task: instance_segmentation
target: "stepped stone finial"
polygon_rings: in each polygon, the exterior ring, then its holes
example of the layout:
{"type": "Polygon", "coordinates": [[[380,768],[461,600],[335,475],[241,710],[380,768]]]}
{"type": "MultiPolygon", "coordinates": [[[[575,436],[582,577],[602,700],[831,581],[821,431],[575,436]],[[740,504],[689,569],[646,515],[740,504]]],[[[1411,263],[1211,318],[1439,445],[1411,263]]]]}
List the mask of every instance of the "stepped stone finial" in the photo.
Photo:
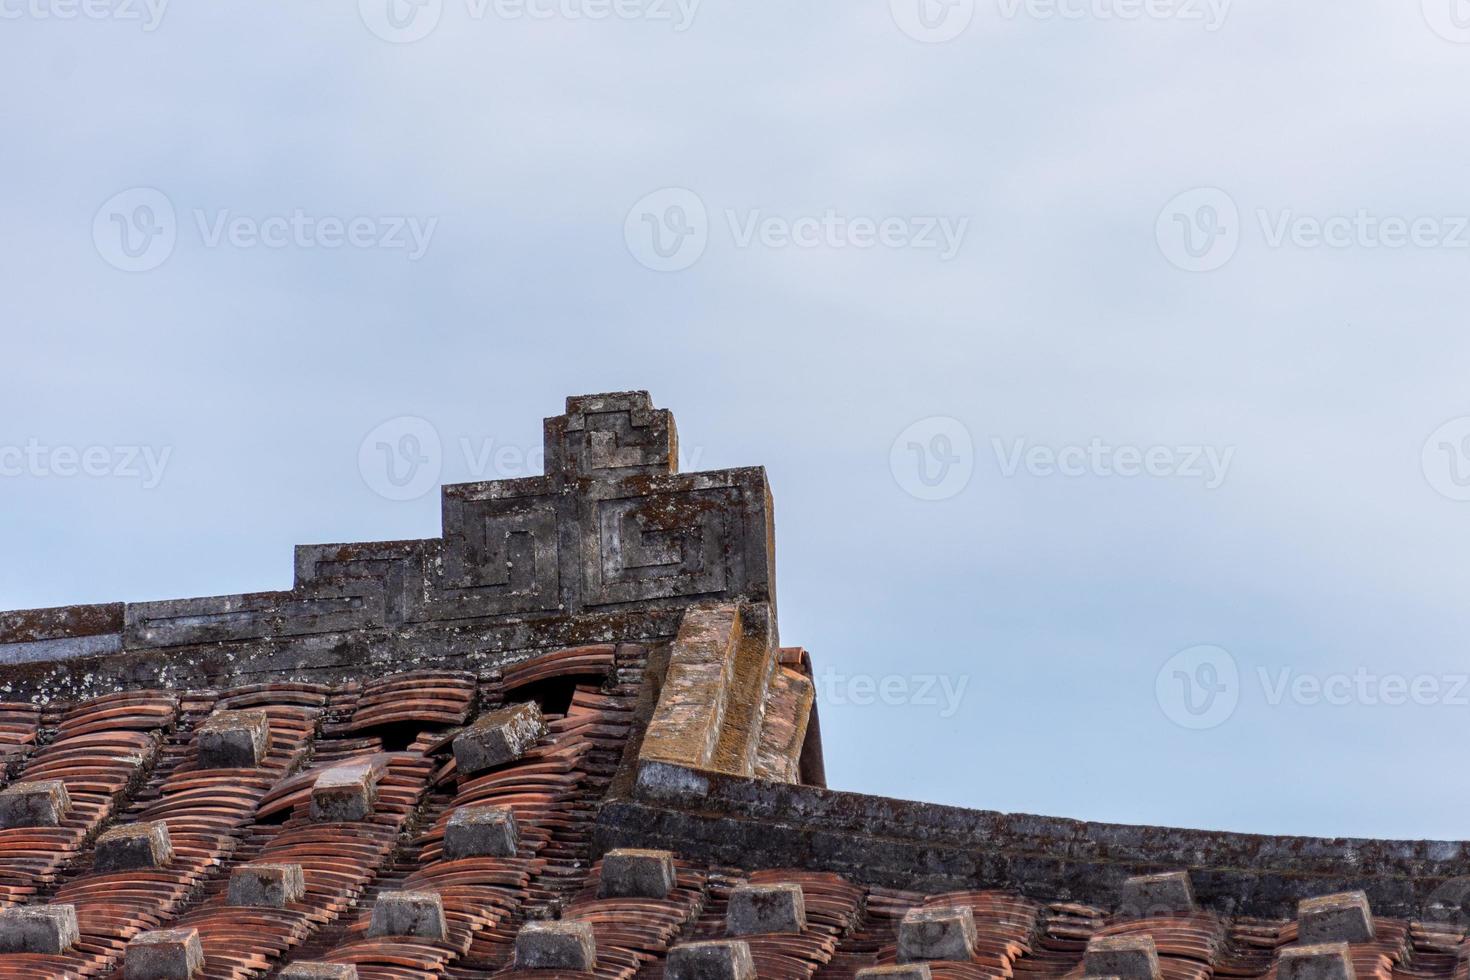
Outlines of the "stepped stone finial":
{"type": "Polygon", "coordinates": [[[678,439],[674,420],[670,411],[654,408],[647,390],[568,397],[565,415],[546,419],[544,427],[547,475],[565,479],[592,479],[641,475],[661,475],[677,472],[678,439]]]}

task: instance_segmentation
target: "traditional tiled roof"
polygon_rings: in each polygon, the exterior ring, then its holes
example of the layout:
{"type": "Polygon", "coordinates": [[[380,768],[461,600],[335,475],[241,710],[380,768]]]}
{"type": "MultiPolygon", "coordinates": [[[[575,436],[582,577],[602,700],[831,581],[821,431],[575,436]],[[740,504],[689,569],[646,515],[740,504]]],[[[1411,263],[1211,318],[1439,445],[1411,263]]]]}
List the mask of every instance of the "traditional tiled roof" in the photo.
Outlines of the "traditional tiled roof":
{"type": "Polygon", "coordinates": [[[423,541],[302,547],[290,592],[0,614],[0,978],[363,978],[369,980],[588,978],[894,977],[1347,980],[1470,980],[1463,925],[1469,857],[1460,843],[1318,840],[1128,827],[939,807],[826,790],[809,655],[780,643],[774,599],[771,501],[760,469],[678,475],[673,420],[640,392],[570,398],[567,414],[547,421],[547,476],[446,488],[444,537],[423,541]]]}

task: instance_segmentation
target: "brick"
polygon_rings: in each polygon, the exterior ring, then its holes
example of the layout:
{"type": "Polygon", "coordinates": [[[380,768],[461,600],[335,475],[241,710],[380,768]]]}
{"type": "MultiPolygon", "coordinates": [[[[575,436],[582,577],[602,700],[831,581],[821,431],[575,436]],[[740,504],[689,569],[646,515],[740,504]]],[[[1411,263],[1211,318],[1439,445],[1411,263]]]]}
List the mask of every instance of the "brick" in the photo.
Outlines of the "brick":
{"type": "Polygon", "coordinates": [[[871,967],[861,969],[856,972],[856,980],[931,980],[932,973],[927,963],[915,962],[916,963],[871,967]]]}
{"type": "Polygon", "coordinates": [[[752,955],[748,943],[738,940],[686,943],[676,946],[668,953],[665,971],[666,980],[756,980],[756,973],[752,955]]]}
{"type": "Polygon", "coordinates": [[[319,774],[313,787],[310,807],[311,819],[320,822],[354,822],[364,820],[372,814],[376,803],[378,783],[381,777],[381,768],[373,762],[355,762],[329,768],[319,774]]]}
{"type": "Polygon", "coordinates": [[[233,906],[265,907],[281,909],[303,900],[305,896],[304,872],[300,864],[252,864],[236,868],[231,875],[228,891],[228,903],[233,906]]]}
{"type": "Polygon", "coordinates": [[[379,894],[373,907],[368,933],[369,937],[405,936],[442,941],[448,935],[441,896],[435,892],[421,891],[387,891],[379,894]]]}
{"type": "Polygon", "coordinates": [[[596,966],[595,938],[590,923],[577,921],[533,921],[525,924],[517,934],[514,949],[514,965],[517,970],[544,969],[580,972],[591,972],[596,966]]]}
{"type": "Polygon", "coordinates": [[[636,849],[613,849],[604,854],[600,875],[599,897],[636,897],[658,899],[666,898],[676,885],[676,874],[672,851],[636,849]]]}
{"type": "Polygon", "coordinates": [[[968,906],[958,907],[924,907],[913,909],[906,913],[899,927],[898,959],[900,963],[933,960],[968,961],[974,958],[977,933],[972,911],[968,906]]]}
{"type": "Polygon", "coordinates": [[[65,785],[60,779],[16,783],[0,792],[0,829],[12,829],[38,827],[57,827],[71,808],[71,801],[65,785]]]}
{"type": "Polygon", "coordinates": [[[804,897],[800,886],[795,884],[747,885],[736,887],[730,894],[727,910],[726,931],[729,936],[744,936],[771,933],[799,933],[806,929],[804,897]]]}
{"type": "Polygon", "coordinates": [[[358,980],[358,974],[355,965],[314,962],[300,962],[287,967],[279,974],[278,980],[358,980]]]}
{"type": "Polygon", "coordinates": [[[1084,973],[1091,977],[1117,977],[1121,980],[1159,980],[1160,968],[1154,940],[1149,936],[1094,937],[1087,945],[1084,957],[1084,973]]]}
{"type": "Polygon", "coordinates": [[[75,906],[71,905],[18,906],[0,913],[0,952],[8,953],[59,954],[69,950],[80,938],[75,906]]]}
{"type": "Polygon", "coordinates": [[[200,767],[204,769],[257,769],[268,754],[270,731],[269,715],[263,710],[218,711],[201,724],[197,737],[200,767]]]}
{"type": "Polygon", "coordinates": [[[1278,980],[1355,980],[1355,971],[1352,964],[1348,944],[1340,942],[1289,947],[1281,951],[1278,962],[1278,980]]]}
{"type": "Polygon", "coordinates": [[[153,931],[140,934],[127,945],[125,957],[124,980],[190,980],[202,971],[205,963],[203,951],[197,930],[190,928],[153,931]]]}
{"type": "Polygon", "coordinates": [[[135,870],[148,870],[166,867],[173,859],[173,849],[167,825],[162,820],[115,827],[97,838],[94,870],[105,873],[135,870]]]}
{"type": "Polygon", "coordinates": [[[1354,891],[1301,900],[1298,905],[1299,943],[1306,945],[1339,942],[1369,942],[1375,937],[1374,920],[1364,891],[1354,891]]]}
{"type": "Polygon", "coordinates": [[[446,825],[444,835],[444,854],[451,860],[473,857],[512,857],[517,853],[518,833],[513,809],[508,806],[466,806],[455,809],[446,825]]]}
{"type": "Polygon", "coordinates": [[[1131,877],[1124,882],[1119,910],[1120,914],[1131,917],[1186,914],[1195,910],[1196,904],[1190,879],[1186,870],[1131,877]]]}
{"type": "Polygon", "coordinates": [[[470,775],[507,764],[523,756],[547,731],[539,706],[532,701],[502,708],[484,715],[454,739],[453,748],[457,768],[462,775],[470,775]]]}

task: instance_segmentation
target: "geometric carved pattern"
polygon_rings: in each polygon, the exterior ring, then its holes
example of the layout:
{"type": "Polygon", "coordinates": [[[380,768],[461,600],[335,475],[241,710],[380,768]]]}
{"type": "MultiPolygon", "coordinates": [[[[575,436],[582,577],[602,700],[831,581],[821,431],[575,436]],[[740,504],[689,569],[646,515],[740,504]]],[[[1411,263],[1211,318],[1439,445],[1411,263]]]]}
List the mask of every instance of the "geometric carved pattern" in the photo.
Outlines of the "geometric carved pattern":
{"type": "Polygon", "coordinates": [[[668,474],[677,471],[677,432],[671,412],[654,408],[647,391],[568,397],[566,415],[545,420],[545,453],[547,473],[560,480],[582,478],[600,479],[623,476],[668,474]]]}
{"type": "Polygon", "coordinates": [[[734,501],[728,491],[711,490],[681,493],[656,493],[643,496],[598,500],[594,506],[595,533],[586,535],[587,548],[583,555],[586,590],[582,599],[590,605],[623,603],[677,596],[697,597],[725,590],[728,570],[725,549],[732,544],[727,506],[734,501]]]}

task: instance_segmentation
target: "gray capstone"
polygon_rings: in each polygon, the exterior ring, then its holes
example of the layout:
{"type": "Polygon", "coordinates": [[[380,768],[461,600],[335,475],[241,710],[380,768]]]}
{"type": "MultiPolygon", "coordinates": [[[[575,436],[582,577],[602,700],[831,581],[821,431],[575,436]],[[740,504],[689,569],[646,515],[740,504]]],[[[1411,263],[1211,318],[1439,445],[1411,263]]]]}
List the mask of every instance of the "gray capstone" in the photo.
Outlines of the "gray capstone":
{"type": "Polygon", "coordinates": [[[668,954],[665,971],[666,980],[755,980],[756,974],[753,958],[748,943],[740,940],[726,940],[687,943],[674,947],[668,954]]]}
{"type": "Polygon", "coordinates": [[[928,964],[921,962],[913,963],[871,967],[861,969],[856,972],[856,980],[931,980],[932,973],[928,964]]]}
{"type": "Polygon", "coordinates": [[[1366,895],[1363,891],[1352,891],[1302,900],[1298,905],[1299,942],[1305,945],[1339,942],[1369,942],[1375,937],[1375,930],[1373,918],[1366,895]]]}
{"type": "Polygon", "coordinates": [[[1347,943],[1328,943],[1289,947],[1281,952],[1278,962],[1278,980],[1356,980],[1347,943]]]}
{"type": "Polygon", "coordinates": [[[377,799],[377,785],[380,774],[378,767],[368,761],[335,766],[320,773],[313,786],[310,808],[311,819],[320,822],[354,822],[363,820],[372,815],[377,799]]]}
{"type": "Polygon", "coordinates": [[[167,824],[161,820],[115,827],[97,838],[94,870],[104,873],[165,868],[173,859],[173,850],[167,824]]]}
{"type": "Polygon", "coordinates": [[[11,829],[59,826],[72,805],[64,782],[57,780],[43,780],[16,783],[0,792],[0,829],[11,829]]]}
{"type": "Polygon", "coordinates": [[[471,775],[506,764],[522,757],[547,731],[539,706],[533,701],[505,707],[488,713],[454,738],[453,749],[457,768],[462,775],[471,775]]]}
{"type": "Polygon", "coordinates": [[[270,730],[269,714],[263,710],[222,711],[211,715],[200,727],[197,737],[200,767],[204,769],[249,769],[258,768],[268,753],[270,730]]]}
{"type": "Polygon", "coordinates": [[[196,928],[148,931],[134,938],[126,948],[124,971],[125,980],[190,980],[203,969],[205,961],[202,946],[196,928]]]}
{"type": "Polygon", "coordinates": [[[60,954],[71,948],[80,938],[75,906],[67,905],[22,906],[0,912],[0,952],[11,953],[60,954]]]}
{"type": "Polygon", "coordinates": [[[799,933],[806,929],[804,897],[800,886],[795,884],[779,884],[759,885],[747,884],[736,887],[730,894],[727,910],[726,923],[726,934],[736,937],[769,933],[799,933]]]}
{"type": "Polygon", "coordinates": [[[441,896],[437,893],[424,891],[390,891],[381,893],[373,906],[368,933],[369,937],[404,936],[442,941],[448,935],[441,896]]]}
{"type": "Polygon", "coordinates": [[[599,893],[600,897],[631,897],[661,899],[666,898],[676,885],[676,873],[672,851],[627,848],[610,850],[604,856],[600,870],[599,893]]]}
{"type": "Polygon", "coordinates": [[[1117,977],[1121,980],[1159,980],[1160,969],[1155,942],[1150,936],[1111,936],[1094,938],[1088,943],[1084,956],[1084,971],[1087,976],[1106,977],[1117,977]]]}
{"type": "Polygon", "coordinates": [[[514,963],[517,970],[544,969],[589,972],[596,968],[596,946],[593,930],[589,923],[578,921],[533,921],[525,924],[517,934],[514,947],[514,963]]]}
{"type": "Polygon", "coordinates": [[[446,856],[452,860],[473,857],[511,857],[516,855],[518,846],[518,833],[513,809],[508,806],[490,805],[460,807],[453,812],[445,827],[443,848],[446,856]]]}
{"type": "Polygon", "coordinates": [[[1187,871],[1171,872],[1131,877],[1124,882],[1119,909],[1120,914],[1130,917],[1142,917],[1185,914],[1195,910],[1196,904],[1191,882],[1187,871]]]}
{"type": "Polygon", "coordinates": [[[948,961],[967,961],[973,959],[977,938],[977,932],[971,907],[923,907],[913,909],[906,913],[899,926],[898,961],[904,964],[919,961],[939,960],[948,961]]]}
{"type": "Polygon", "coordinates": [[[300,962],[287,967],[279,974],[279,980],[358,980],[358,974],[355,965],[314,962],[300,962]]]}
{"type": "Polygon", "coordinates": [[[251,864],[236,868],[231,875],[228,890],[228,903],[233,906],[264,907],[282,909],[305,898],[305,885],[303,867],[298,864],[251,864]]]}

